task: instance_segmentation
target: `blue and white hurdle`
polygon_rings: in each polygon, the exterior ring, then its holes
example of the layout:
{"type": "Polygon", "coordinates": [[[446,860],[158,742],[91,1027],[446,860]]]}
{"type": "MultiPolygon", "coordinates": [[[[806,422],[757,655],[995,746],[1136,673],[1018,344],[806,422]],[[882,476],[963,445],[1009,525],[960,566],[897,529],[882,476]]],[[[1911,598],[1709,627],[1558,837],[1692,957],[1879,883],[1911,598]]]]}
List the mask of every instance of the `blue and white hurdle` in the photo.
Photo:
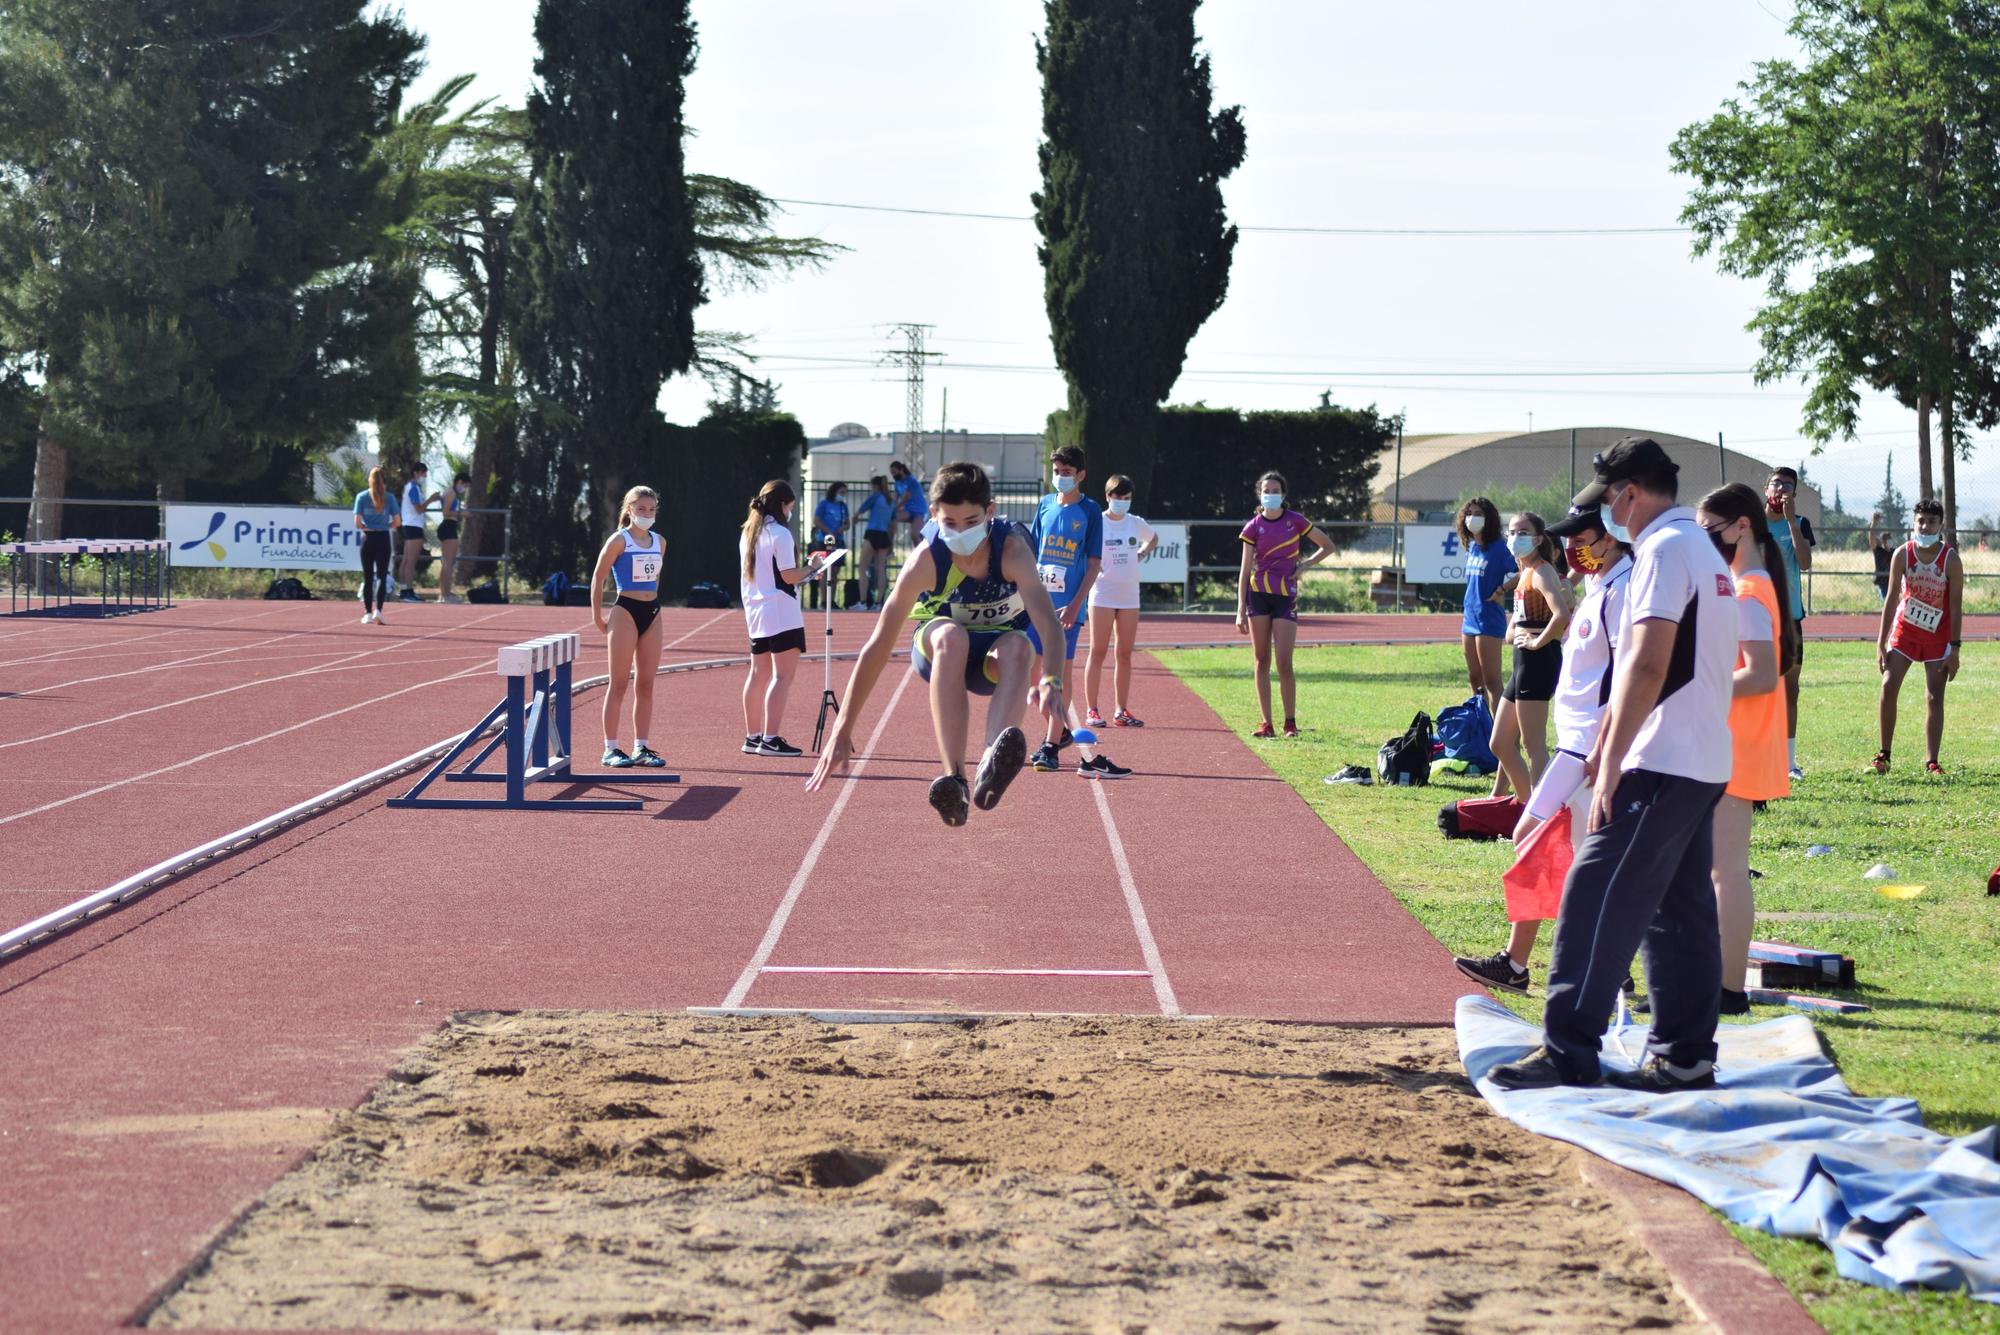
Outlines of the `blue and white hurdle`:
{"type": "Polygon", "coordinates": [[[580,776],[572,772],[571,700],[573,692],[573,668],[581,637],[577,634],[563,632],[499,649],[496,671],[507,680],[507,696],[454,745],[402,796],[386,800],[389,807],[513,810],[638,811],[644,804],[637,798],[530,798],[526,793],[531,784],[678,784],[681,776],[656,770],[634,769],[612,774],[580,776]],[[504,798],[426,797],[425,790],[440,777],[449,782],[506,784],[504,798]],[[459,771],[450,770],[459,757],[473,748],[497,721],[502,729],[459,771]],[[504,748],[505,767],[502,773],[479,772],[479,767],[497,750],[504,748]]]}

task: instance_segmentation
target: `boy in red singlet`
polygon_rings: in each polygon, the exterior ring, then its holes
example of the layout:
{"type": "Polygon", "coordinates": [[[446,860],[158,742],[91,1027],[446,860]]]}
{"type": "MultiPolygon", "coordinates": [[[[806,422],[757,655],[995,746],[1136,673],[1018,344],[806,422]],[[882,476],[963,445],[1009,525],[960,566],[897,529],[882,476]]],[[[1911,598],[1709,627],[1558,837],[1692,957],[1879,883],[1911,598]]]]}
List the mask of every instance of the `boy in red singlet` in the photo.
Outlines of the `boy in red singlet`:
{"type": "Polygon", "coordinates": [[[1900,688],[1911,663],[1922,663],[1925,669],[1927,774],[1943,774],[1938,755],[1943,731],[1945,687],[1957,675],[1962,624],[1963,567],[1955,547],[1942,541],[1942,506],[1936,499],[1924,499],[1914,507],[1915,537],[1892,556],[1878,639],[1878,667],[1882,674],[1879,710],[1881,747],[1869,767],[1879,775],[1889,770],[1900,688]]]}

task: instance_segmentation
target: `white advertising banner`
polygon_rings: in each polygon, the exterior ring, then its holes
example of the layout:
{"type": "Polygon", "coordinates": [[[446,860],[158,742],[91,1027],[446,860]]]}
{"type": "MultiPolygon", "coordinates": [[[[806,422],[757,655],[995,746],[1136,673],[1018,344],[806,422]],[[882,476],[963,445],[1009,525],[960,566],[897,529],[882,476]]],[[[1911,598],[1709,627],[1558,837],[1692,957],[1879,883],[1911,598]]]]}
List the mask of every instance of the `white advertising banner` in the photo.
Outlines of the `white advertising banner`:
{"type": "Polygon", "coordinates": [[[1148,521],[1158,536],[1158,542],[1154,549],[1141,560],[1140,577],[1142,583],[1184,583],[1188,578],[1188,545],[1187,528],[1184,523],[1148,521]]]}
{"type": "Polygon", "coordinates": [[[185,567],[305,570],[312,569],[360,570],[361,534],[355,527],[352,511],[326,507],[252,506],[179,504],[166,506],[165,523],[172,565],[185,567]]]}
{"type": "Polygon", "coordinates": [[[1465,562],[1463,546],[1454,526],[1409,526],[1404,531],[1404,580],[1411,584],[1463,584],[1465,580],[1465,562]]]}

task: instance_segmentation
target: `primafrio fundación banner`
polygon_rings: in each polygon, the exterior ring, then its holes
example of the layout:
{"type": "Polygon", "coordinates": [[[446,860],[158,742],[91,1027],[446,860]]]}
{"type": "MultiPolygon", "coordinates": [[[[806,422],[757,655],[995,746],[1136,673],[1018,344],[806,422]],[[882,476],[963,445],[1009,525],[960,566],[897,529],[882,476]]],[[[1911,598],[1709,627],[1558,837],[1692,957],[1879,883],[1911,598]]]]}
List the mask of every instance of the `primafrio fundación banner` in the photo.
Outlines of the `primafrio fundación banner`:
{"type": "Polygon", "coordinates": [[[177,505],[166,506],[165,527],[172,565],[187,567],[302,570],[318,569],[359,570],[361,538],[351,511],[328,507],[177,505]]]}

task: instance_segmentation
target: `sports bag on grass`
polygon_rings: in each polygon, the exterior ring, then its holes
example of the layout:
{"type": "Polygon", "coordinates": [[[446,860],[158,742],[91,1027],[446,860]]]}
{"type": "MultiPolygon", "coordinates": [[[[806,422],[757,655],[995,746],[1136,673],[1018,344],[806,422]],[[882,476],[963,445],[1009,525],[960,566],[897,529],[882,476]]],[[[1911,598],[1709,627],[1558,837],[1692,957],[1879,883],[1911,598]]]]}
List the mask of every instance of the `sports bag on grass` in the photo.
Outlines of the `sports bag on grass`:
{"type": "Polygon", "coordinates": [[[1524,804],[1512,796],[1458,800],[1441,808],[1437,822],[1447,839],[1494,840],[1511,834],[1525,810],[1524,804]]]}
{"type": "Polygon", "coordinates": [[[478,604],[499,604],[505,601],[497,582],[490,580],[470,586],[467,590],[466,596],[469,603],[478,604]]]}
{"type": "Polygon", "coordinates": [[[1478,766],[1482,772],[1491,774],[1498,768],[1497,759],[1489,745],[1495,722],[1482,694],[1475,694],[1463,704],[1449,707],[1440,712],[1436,721],[1437,737],[1444,746],[1443,758],[1467,761],[1478,766]]]}
{"type": "Polygon", "coordinates": [[[571,583],[570,577],[565,572],[557,571],[547,578],[542,587],[544,604],[548,606],[563,606],[567,604],[567,598],[571,583]]]}
{"type": "Polygon", "coordinates": [[[1403,734],[1386,742],[1379,748],[1376,765],[1378,781],[1386,785],[1424,786],[1429,784],[1432,746],[1432,721],[1429,714],[1419,711],[1403,734]]]}

